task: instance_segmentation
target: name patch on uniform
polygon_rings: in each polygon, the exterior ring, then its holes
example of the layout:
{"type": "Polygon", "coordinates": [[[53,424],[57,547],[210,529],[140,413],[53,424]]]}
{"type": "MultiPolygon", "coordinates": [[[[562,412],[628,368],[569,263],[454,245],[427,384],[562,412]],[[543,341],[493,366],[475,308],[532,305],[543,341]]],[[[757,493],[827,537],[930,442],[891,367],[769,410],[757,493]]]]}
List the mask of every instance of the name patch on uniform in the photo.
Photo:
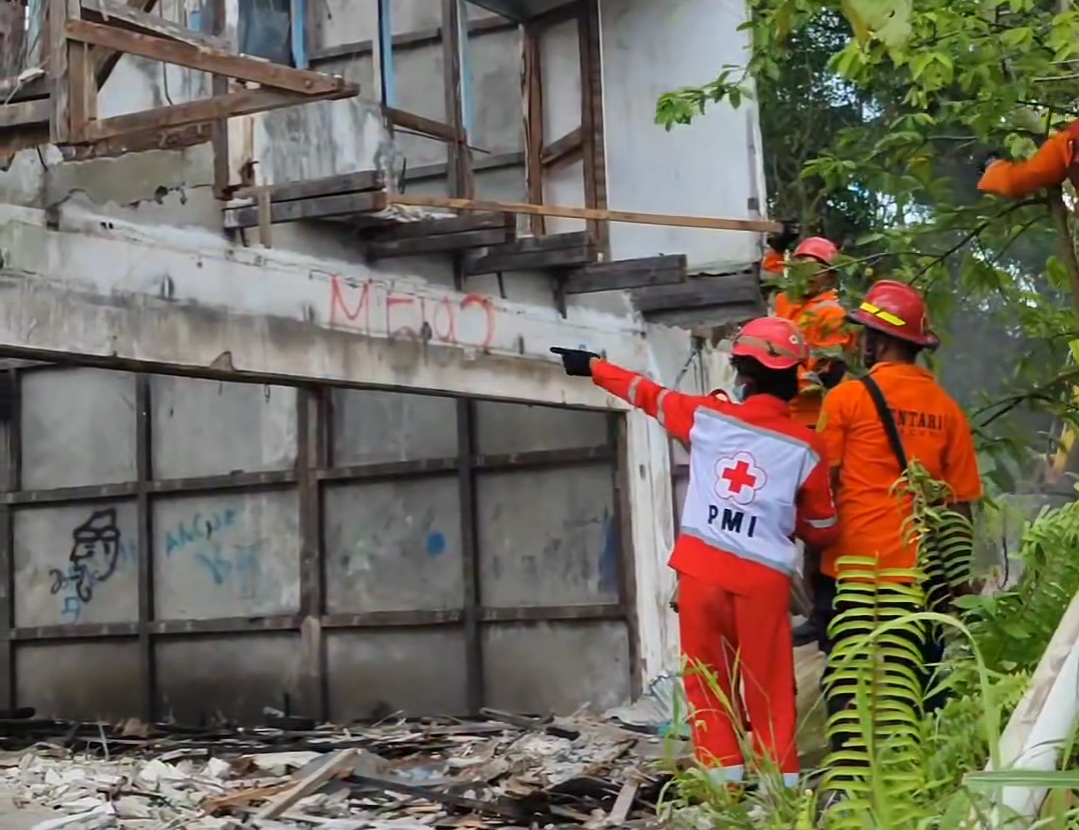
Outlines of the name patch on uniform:
{"type": "Polygon", "coordinates": [[[744,511],[727,508],[722,508],[711,503],[708,507],[708,524],[713,525],[718,521],[720,530],[740,534],[750,538],[754,536],[757,520],[757,516],[748,516],[744,511]]]}

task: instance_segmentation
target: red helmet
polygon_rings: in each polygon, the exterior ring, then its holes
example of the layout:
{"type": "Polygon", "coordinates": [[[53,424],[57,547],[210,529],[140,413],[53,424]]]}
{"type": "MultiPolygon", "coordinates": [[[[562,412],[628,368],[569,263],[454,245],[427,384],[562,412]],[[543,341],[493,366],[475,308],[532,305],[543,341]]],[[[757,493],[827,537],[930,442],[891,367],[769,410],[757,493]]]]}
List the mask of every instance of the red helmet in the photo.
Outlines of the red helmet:
{"type": "Polygon", "coordinates": [[[935,349],[939,344],[939,338],[930,331],[926,305],[918,291],[909,285],[891,280],[880,280],[871,287],[858,309],[848,315],[850,321],[926,348],[935,349]]]}
{"type": "Polygon", "coordinates": [[[831,265],[839,255],[839,249],[833,242],[821,237],[811,237],[802,241],[796,248],[792,256],[796,258],[805,257],[813,258],[826,265],[831,265]]]}
{"type": "Polygon", "coordinates": [[[732,350],[733,355],[753,358],[767,368],[781,370],[793,367],[805,362],[809,356],[808,349],[798,328],[791,321],[778,317],[770,316],[756,319],[747,323],[735,337],[732,350]]]}

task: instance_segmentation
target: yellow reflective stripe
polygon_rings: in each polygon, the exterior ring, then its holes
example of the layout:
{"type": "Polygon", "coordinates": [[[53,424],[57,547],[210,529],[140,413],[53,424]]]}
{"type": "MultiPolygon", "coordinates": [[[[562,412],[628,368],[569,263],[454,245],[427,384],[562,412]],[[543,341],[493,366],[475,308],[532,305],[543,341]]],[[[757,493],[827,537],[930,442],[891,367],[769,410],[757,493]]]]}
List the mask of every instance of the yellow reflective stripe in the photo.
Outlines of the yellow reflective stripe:
{"type": "Polygon", "coordinates": [[[864,311],[884,321],[896,326],[901,326],[905,325],[905,321],[887,311],[866,302],[862,302],[858,309],[864,311]]]}
{"type": "Polygon", "coordinates": [[[642,380],[641,376],[637,376],[632,381],[629,387],[627,395],[628,402],[635,406],[637,405],[636,396],[638,387],[642,380]]]}

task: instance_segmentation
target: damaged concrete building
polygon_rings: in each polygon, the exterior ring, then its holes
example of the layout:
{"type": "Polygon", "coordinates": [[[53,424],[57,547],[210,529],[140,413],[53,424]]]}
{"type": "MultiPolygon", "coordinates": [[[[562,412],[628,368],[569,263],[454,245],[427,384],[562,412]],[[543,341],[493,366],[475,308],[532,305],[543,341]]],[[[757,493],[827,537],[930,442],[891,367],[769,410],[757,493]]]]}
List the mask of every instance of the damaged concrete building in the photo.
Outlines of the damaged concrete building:
{"type": "Polygon", "coordinates": [[[669,385],[702,392],[728,381],[715,327],[759,314],[763,181],[755,108],[716,108],[691,128],[668,133],[653,123],[656,97],[744,60],[743,3],[677,0],[2,0],[0,13],[0,353],[0,709],[23,705],[57,717],[259,721],[266,707],[341,721],[398,710],[414,714],[616,706],[678,663],[667,568],[682,464],[660,427],[579,379],[565,377],[549,346],[586,347],[669,385]]]}

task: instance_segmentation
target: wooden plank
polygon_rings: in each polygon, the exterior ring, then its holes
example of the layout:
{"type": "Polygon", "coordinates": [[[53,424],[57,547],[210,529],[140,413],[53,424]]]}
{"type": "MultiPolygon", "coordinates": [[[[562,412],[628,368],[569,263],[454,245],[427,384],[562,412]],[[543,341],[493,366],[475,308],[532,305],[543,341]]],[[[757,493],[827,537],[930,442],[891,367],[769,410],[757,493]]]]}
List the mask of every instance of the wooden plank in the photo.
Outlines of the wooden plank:
{"type": "Polygon", "coordinates": [[[350,771],[355,761],[356,751],[353,747],[342,750],[327,758],[311,772],[301,779],[291,788],[271,798],[269,802],[255,813],[254,818],[257,823],[278,817],[302,799],[316,792],[327,783],[337,777],[342,777],[350,771]]]}
{"type": "Polygon", "coordinates": [[[268,90],[247,90],[217,97],[102,119],[90,124],[85,132],[85,140],[91,142],[120,137],[132,133],[200,123],[300,105],[315,100],[331,100],[352,97],[356,94],[356,87],[328,95],[305,96],[268,90]]]}
{"type": "Polygon", "coordinates": [[[80,21],[70,19],[79,15],[79,0],[48,0],[47,24],[51,52],[49,61],[51,85],[50,99],[52,106],[50,125],[50,138],[53,143],[69,143],[71,136],[70,92],[68,80],[70,72],[69,63],[69,50],[65,35],[67,24],[80,21]]]}
{"type": "Polygon", "coordinates": [[[695,277],[682,284],[655,287],[633,292],[633,302],[641,312],[653,312],[757,302],[763,302],[759,279],[754,271],[718,277],[695,277]]]}
{"type": "Polygon", "coordinates": [[[21,82],[18,78],[0,78],[0,101],[10,104],[35,99],[49,98],[50,90],[48,74],[42,74],[21,82]]]}
{"type": "MultiPolygon", "coordinates": [[[[524,123],[526,182],[528,199],[535,204],[542,204],[544,200],[542,154],[543,147],[544,121],[542,71],[542,53],[539,32],[534,24],[530,23],[524,25],[524,68],[523,89],[525,97],[525,112],[524,123]]],[[[529,219],[529,228],[535,236],[542,236],[546,231],[545,216],[534,214],[529,219]]]]}
{"type": "Polygon", "coordinates": [[[385,186],[384,173],[373,170],[349,174],[338,175],[298,182],[238,188],[231,198],[238,199],[255,199],[262,190],[268,190],[273,202],[292,201],[339,194],[380,190],[385,186]]]}
{"type": "Polygon", "coordinates": [[[83,17],[91,22],[100,22],[110,26],[151,35],[197,47],[206,47],[217,51],[228,52],[230,48],[228,41],[223,38],[198,32],[166,19],[162,17],[114,0],[82,0],[83,17]]]}
{"type": "MultiPolygon", "coordinates": [[[[381,211],[386,207],[385,193],[372,192],[331,196],[305,200],[271,204],[271,223],[276,224],[315,219],[324,219],[334,217],[344,217],[381,211]]],[[[259,227],[258,207],[243,207],[241,208],[229,208],[224,211],[226,229],[242,229],[259,227]]]]}
{"type": "Polygon", "coordinates": [[[765,233],[773,233],[782,230],[782,224],[765,220],[743,220],[668,214],[662,214],[523,203],[394,194],[390,202],[395,204],[455,210],[505,212],[586,220],[610,221],[623,223],[765,233]]]}
{"type": "Polygon", "coordinates": [[[9,129],[21,126],[28,126],[48,123],[52,112],[51,102],[47,99],[22,102],[0,106],[0,129],[9,129]]]}
{"type": "Polygon", "coordinates": [[[647,258],[599,263],[587,266],[566,275],[563,291],[568,295],[620,290],[627,290],[682,283],[686,280],[686,255],[666,255],[647,258]]]}
{"type": "Polygon", "coordinates": [[[81,140],[90,121],[97,118],[97,97],[98,93],[90,48],[87,44],[68,41],[66,45],[68,52],[69,75],[68,79],[70,122],[70,135],[73,142],[81,140]]]}
{"type": "Polygon", "coordinates": [[[394,257],[426,255],[437,253],[459,252],[464,250],[487,247],[504,242],[506,238],[505,231],[500,228],[438,235],[425,238],[402,239],[393,241],[367,243],[366,249],[369,259],[376,260],[394,257]]]}
{"type": "Polygon", "coordinates": [[[64,30],[69,39],[196,70],[253,82],[277,90],[289,91],[307,95],[331,94],[342,90],[347,84],[343,79],[316,72],[285,67],[255,58],[163,39],[158,37],[80,20],[68,20],[64,30]]]}
{"type": "Polygon", "coordinates": [[[594,262],[598,253],[592,245],[587,246],[535,251],[484,255],[464,262],[464,273],[469,276],[507,271],[540,270],[578,268],[594,262]]]}
{"type": "MultiPolygon", "coordinates": [[[[177,150],[211,142],[211,128],[206,123],[126,135],[94,144],[63,145],[59,147],[65,161],[83,161],[101,158],[109,158],[152,150],[177,150]]],[[[48,122],[43,122],[39,125],[26,128],[0,132],[0,155],[51,143],[48,122]]]]}
{"type": "Polygon", "coordinates": [[[567,163],[578,160],[581,156],[583,149],[583,129],[578,127],[553,142],[541,151],[541,163],[544,168],[550,167],[562,163],[567,163]]]}
{"type": "MultiPolygon", "coordinates": [[[[122,55],[120,51],[98,48],[92,50],[95,69],[95,74],[97,79],[98,89],[102,89],[122,55]]],[[[131,8],[147,13],[152,12],[157,5],[157,0],[127,0],[126,5],[131,8]]]]}
{"type": "Polygon", "coordinates": [[[513,214],[471,214],[457,217],[402,223],[375,231],[370,241],[377,242],[388,242],[409,239],[418,239],[439,235],[496,229],[502,232],[503,238],[492,244],[502,244],[512,241],[515,225],[513,214]]]}
{"type": "Polygon", "coordinates": [[[591,239],[587,232],[582,231],[521,238],[511,243],[492,250],[488,254],[500,256],[547,251],[561,249],[586,247],[591,244],[591,239]]]}
{"type": "Polygon", "coordinates": [[[393,107],[383,107],[384,114],[392,125],[438,139],[449,142],[466,140],[464,134],[450,125],[393,107]]]}

